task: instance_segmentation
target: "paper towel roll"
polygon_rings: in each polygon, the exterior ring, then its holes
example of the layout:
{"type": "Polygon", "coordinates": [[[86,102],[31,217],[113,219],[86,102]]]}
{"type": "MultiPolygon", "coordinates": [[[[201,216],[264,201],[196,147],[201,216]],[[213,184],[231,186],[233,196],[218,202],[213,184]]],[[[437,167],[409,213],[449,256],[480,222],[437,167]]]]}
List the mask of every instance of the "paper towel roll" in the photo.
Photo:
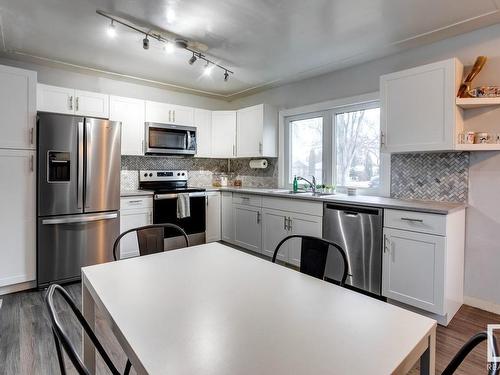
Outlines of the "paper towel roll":
{"type": "Polygon", "coordinates": [[[268,164],[267,160],[265,159],[261,159],[257,160],[251,160],[249,163],[250,168],[257,169],[263,169],[267,168],[268,164]]]}

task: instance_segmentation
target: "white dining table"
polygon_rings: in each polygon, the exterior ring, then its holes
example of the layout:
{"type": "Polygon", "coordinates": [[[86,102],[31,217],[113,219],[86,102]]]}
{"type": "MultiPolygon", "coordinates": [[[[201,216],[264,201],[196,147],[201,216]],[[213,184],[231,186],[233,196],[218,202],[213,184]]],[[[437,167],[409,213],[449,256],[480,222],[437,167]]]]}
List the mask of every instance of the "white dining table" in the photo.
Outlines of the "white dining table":
{"type": "MultiPolygon", "coordinates": [[[[212,375],[263,374],[405,374],[420,360],[421,374],[434,374],[436,321],[364,295],[312,277],[218,243],[197,246],[82,268],[82,298],[84,317],[95,330],[95,310],[99,309],[108,321],[117,339],[138,374],[208,374],[212,375]]],[[[84,334],[84,363],[95,373],[95,350],[84,334]]]]}

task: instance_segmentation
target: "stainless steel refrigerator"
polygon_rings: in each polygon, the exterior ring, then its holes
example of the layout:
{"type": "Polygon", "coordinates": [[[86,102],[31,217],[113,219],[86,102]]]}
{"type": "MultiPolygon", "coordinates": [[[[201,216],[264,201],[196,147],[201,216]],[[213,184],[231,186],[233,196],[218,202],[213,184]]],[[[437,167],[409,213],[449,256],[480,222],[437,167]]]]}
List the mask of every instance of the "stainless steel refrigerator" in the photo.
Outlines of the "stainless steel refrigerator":
{"type": "Polygon", "coordinates": [[[66,282],[79,280],[82,267],[112,260],[112,245],[119,233],[120,175],[120,147],[121,123],[98,119],[48,113],[38,113],[37,126],[37,248],[37,286],[43,287],[53,282],[66,282]]]}

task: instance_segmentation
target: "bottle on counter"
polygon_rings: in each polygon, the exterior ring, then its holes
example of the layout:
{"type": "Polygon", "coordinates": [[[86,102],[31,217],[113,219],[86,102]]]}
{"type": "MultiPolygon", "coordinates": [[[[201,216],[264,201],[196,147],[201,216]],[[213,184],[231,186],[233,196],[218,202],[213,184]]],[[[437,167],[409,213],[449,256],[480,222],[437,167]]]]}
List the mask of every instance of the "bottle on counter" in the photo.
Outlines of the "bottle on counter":
{"type": "Polygon", "coordinates": [[[293,185],[293,191],[296,192],[298,191],[298,180],[296,176],[294,176],[293,185]]]}

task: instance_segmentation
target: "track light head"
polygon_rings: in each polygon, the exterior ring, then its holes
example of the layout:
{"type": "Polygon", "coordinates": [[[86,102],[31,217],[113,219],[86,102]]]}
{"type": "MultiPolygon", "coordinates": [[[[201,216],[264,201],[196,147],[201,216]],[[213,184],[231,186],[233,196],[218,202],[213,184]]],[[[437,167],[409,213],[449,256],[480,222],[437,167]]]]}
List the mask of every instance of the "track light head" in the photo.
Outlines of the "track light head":
{"type": "Polygon", "coordinates": [[[197,58],[194,52],[192,56],[188,61],[188,62],[191,66],[192,65],[196,62],[197,58]]]}
{"type": "Polygon", "coordinates": [[[146,50],[150,49],[149,48],[149,40],[147,34],[146,36],[143,40],[142,43],[143,41],[143,48],[146,50]]]}
{"type": "Polygon", "coordinates": [[[107,32],[108,36],[112,38],[116,37],[116,28],[112,19],[111,22],[109,26],[108,27],[107,32]]]}
{"type": "Polygon", "coordinates": [[[224,74],[224,81],[227,82],[229,78],[229,74],[227,70],[226,70],[224,74]]]}

